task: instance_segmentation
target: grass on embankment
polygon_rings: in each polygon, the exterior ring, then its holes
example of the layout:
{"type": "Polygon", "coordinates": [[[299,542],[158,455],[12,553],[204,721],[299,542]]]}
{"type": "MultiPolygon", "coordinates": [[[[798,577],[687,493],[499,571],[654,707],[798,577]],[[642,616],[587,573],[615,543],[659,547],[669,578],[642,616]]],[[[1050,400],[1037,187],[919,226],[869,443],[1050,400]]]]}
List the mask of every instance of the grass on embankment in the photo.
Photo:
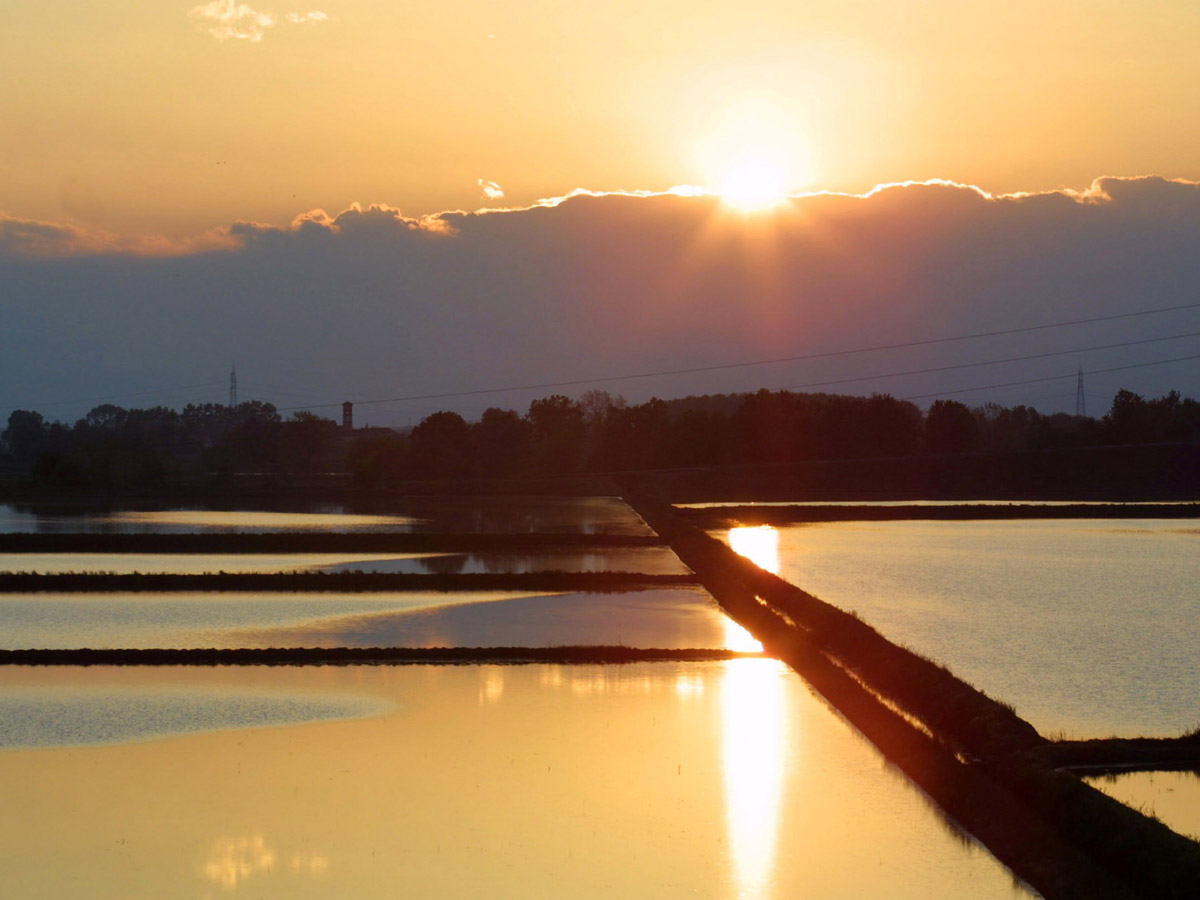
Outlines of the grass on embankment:
{"type": "Polygon", "coordinates": [[[617,664],[653,661],[714,661],[757,657],[762,655],[721,649],[697,648],[669,649],[595,645],[543,647],[346,648],[187,649],[66,649],[0,650],[0,665],[150,666],[165,665],[286,665],[445,664],[506,663],[617,664]]]}
{"type": "Polygon", "coordinates": [[[0,573],[0,593],[159,592],[199,591],[210,592],[399,592],[430,591],[449,592],[495,590],[520,591],[614,592],[650,588],[672,587],[697,584],[697,578],[689,575],[653,575],[625,572],[581,572],[543,571],[523,573],[409,574],[352,571],[329,573],[316,572],[264,573],[161,574],[149,573],[0,573]]]}
{"type": "Polygon", "coordinates": [[[1170,770],[1200,770],[1200,728],[1178,737],[1160,738],[1113,738],[1055,741],[1038,750],[1037,755],[1048,766],[1061,769],[1085,770],[1090,774],[1102,774],[1124,772],[1170,770]]]}

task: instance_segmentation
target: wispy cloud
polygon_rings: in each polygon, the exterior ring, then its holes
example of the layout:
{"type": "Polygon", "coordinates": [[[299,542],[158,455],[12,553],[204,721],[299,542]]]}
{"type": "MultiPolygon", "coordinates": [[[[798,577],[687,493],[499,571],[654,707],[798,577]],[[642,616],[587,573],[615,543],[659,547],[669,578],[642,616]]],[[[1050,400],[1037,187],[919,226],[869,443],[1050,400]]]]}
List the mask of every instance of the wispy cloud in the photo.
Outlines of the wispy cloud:
{"type": "Polygon", "coordinates": [[[0,214],[0,253],[25,255],[31,257],[65,256],[90,250],[100,242],[88,239],[85,232],[72,226],[22,219],[0,214]]]}
{"type": "MultiPolygon", "coordinates": [[[[261,42],[267,32],[279,23],[280,17],[272,12],[260,11],[236,0],[211,0],[211,2],[193,7],[188,14],[204,30],[218,40],[243,40],[252,43],[261,42]]],[[[317,10],[310,10],[305,12],[286,12],[281,19],[289,24],[306,25],[323,24],[331,19],[327,13],[317,10]]]]}
{"type": "Polygon", "coordinates": [[[477,183],[486,199],[491,200],[503,199],[505,195],[504,191],[498,183],[483,179],[478,179],[477,183]]]}
{"type": "Polygon", "coordinates": [[[242,246],[238,236],[229,228],[212,229],[201,234],[181,240],[174,240],[155,234],[122,236],[100,228],[92,228],[20,218],[0,212],[0,280],[3,279],[3,265],[6,260],[20,259],[31,260],[126,254],[132,257],[160,257],[186,255],[242,246]]]}
{"type": "Polygon", "coordinates": [[[270,13],[260,12],[243,3],[238,3],[233,0],[212,0],[208,3],[194,7],[189,11],[189,16],[200,23],[207,32],[219,40],[244,40],[254,43],[260,42],[268,29],[272,28],[276,23],[276,17],[270,13]]]}
{"type": "Polygon", "coordinates": [[[309,24],[314,25],[324,23],[330,20],[330,16],[326,13],[318,10],[311,10],[307,12],[290,12],[285,15],[286,20],[290,23],[295,24],[309,24]]]}

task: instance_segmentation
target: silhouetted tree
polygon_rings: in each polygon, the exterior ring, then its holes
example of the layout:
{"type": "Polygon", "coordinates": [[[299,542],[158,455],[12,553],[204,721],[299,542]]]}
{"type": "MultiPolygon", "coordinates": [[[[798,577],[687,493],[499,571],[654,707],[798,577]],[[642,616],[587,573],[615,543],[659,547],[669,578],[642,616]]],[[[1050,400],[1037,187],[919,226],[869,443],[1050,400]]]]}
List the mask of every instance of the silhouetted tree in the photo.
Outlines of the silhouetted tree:
{"type": "Polygon", "coordinates": [[[799,408],[794,395],[784,391],[773,392],[764,389],[746,396],[731,423],[737,434],[739,447],[735,452],[739,461],[762,463],[773,463],[793,461],[806,456],[807,438],[811,437],[812,431],[803,427],[799,408]]]}
{"type": "Polygon", "coordinates": [[[930,407],[925,419],[925,447],[928,452],[937,453],[960,452],[976,448],[978,437],[978,427],[974,416],[966,405],[956,401],[946,400],[936,400],[930,407]]]}
{"type": "Polygon", "coordinates": [[[574,472],[582,469],[585,447],[584,412],[576,402],[563,395],[556,394],[531,402],[526,418],[531,427],[530,444],[531,466],[535,472],[548,473],[574,472]]]}
{"type": "Polygon", "coordinates": [[[667,436],[670,417],[666,404],[657,397],[642,404],[623,407],[610,406],[601,422],[597,425],[592,452],[592,469],[621,470],[652,468],[663,464],[663,446],[667,436]]]}
{"type": "Polygon", "coordinates": [[[17,465],[24,468],[32,465],[38,453],[43,447],[48,429],[41,412],[25,410],[15,410],[9,414],[7,426],[1,437],[9,446],[11,455],[17,465]]]}
{"type": "Polygon", "coordinates": [[[338,428],[336,422],[306,410],[295,412],[291,419],[283,423],[279,444],[280,462],[285,471],[310,474],[322,469],[329,464],[329,456],[338,428]]]}
{"type": "Polygon", "coordinates": [[[492,407],[486,410],[472,429],[477,473],[487,476],[511,477],[522,473],[527,469],[529,452],[530,424],[515,411],[492,407]]]}
{"type": "Polygon", "coordinates": [[[854,457],[883,457],[912,455],[920,448],[922,436],[922,417],[920,409],[913,403],[896,399],[890,395],[877,393],[859,401],[861,425],[855,428],[855,438],[852,443],[854,457]]]}
{"type": "Polygon", "coordinates": [[[1103,432],[1108,441],[1119,444],[1195,440],[1200,433],[1200,404],[1190,399],[1183,399],[1175,389],[1160,398],[1149,401],[1136,393],[1123,389],[1115,395],[1111,408],[1103,420],[1103,432]]]}
{"type": "Polygon", "coordinates": [[[726,462],[729,456],[729,447],[737,438],[729,424],[729,417],[723,413],[701,409],[685,409],[667,421],[660,451],[663,466],[674,467],[712,466],[726,462]]]}
{"type": "Polygon", "coordinates": [[[356,485],[363,487],[372,487],[381,482],[402,478],[407,469],[409,442],[398,434],[369,434],[357,438],[348,449],[346,463],[356,485]]]}
{"type": "Polygon", "coordinates": [[[410,435],[410,461],[413,473],[419,477],[440,478],[459,477],[471,474],[472,452],[472,441],[471,428],[460,414],[443,411],[434,413],[424,419],[415,427],[410,435]]]}

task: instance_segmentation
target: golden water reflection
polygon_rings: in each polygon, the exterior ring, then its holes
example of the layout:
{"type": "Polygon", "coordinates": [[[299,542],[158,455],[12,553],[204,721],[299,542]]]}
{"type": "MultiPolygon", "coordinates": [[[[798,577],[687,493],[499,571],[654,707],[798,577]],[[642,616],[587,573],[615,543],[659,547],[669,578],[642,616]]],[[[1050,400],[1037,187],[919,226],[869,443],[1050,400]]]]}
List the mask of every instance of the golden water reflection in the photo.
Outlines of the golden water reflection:
{"type": "MultiPolygon", "coordinates": [[[[778,574],[780,566],[778,532],[774,527],[765,526],[742,526],[731,528],[728,533],[728,543],[733,550],[767,571],[778,574]]],[[[761,652],[763,648],[761,643],[743,627],[731,619],[725,621],[725,645],[728,649],[745,652],[761,652]]]]}
{"type": "Polygon", "coordinates": [[[183,527],[205,530],[262,530],[281,531],[304,530],[352,530],[369,528],[402,530],[420,521],[415,517],[398,515],[365,515],[361,514],[259,511],[209,510],[183,509],[185,510],[121,511],[91,519],[96,522],[110,525],[129,526],[148,529],[183,527]]]}
{"type": "Polygon", "coordinates": [[[771,895],[778,835],[780,804],[784,791],[784,768],[789,742],[785,729],[787,720],[782,679],[787,672],[777,660],[745,660],[726,667],[721,684],[723,770],[726,799],[726,815],[733,879],[740,900],[760,900],[771,895]]]}
{"type": "MultiPolygon", "coordinates": [[[[827,602],[855,612],[890,639],[936,659],[989,694],[1014,704],[1020,715],[1044,733],[1061,731],[1079,738],[1119,735],[1170,736],[1196,725],[1195,676],[1200,630],[1178,626],[1200,616],[1200,534],[1188,532],[1179,519],[844,522],[787,526],[777,529],[779,576],[827,602]]],[[[732,529],[732,536],[756,529],[732,529]]]]}
{"type": "Polygon", "coordinates": [[[0,694],[43,688],[182,689],[327,694],[386,700],[379,715],[95,746],[3,750],[0,796],[22,816],[0,817],[0,861],[5,895],[30,900],[109,900],[117,896],[277,900],[311,897],[525,900],[533,896],[577,900],[718,898],[744,900],[970,897],[974,900],[1010,900],[1027,895],[989,855],[954,838],[907,783],[883,766],[877,753],[812,695],[797,676],[772,659],[742,659],[716,663],[643,663],[618,666],[392,666],[115,669],[29,668],[0,670],[0,694]]]}
{"type": "Polygon", "coordinates": [[[762,568],[778,575],[780,569],[779,552],[779,538],[777,530],[771,526],[763,525],[761,526],[740,526],[729,529],[728,536],[729,545],[737,553],[749,559],[762,568]]]}
{"type": "Polygon", "coordinates": [[[1176,832],[1196,840],[1200,840],[1200,773],[1189,771],[1148,771],[1086,777],[1086,781],[1092,786],[1117,800],[1154,817],[1176,832]]]}
{"type": "Polygon", "coordinates": [[[739,652],[761,652],[763,648],[762,644],[744,627],[731,618],[726,618],[723,624],[724,630],[724,642],[723,646],[727,649],[739,652]]]}

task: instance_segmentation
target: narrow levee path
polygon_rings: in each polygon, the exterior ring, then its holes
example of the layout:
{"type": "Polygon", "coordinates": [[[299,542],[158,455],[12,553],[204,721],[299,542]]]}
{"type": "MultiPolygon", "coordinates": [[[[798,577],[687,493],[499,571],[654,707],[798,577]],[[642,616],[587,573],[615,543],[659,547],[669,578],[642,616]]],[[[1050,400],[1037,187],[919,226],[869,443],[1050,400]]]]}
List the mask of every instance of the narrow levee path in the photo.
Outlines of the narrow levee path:
{"type": "Polygon", "coordinates": [[[1194,898],[1200,881],[1200,845],[1092,788],[1073,775],[1056,768],[1052,745],[1007,705],[985,695],[943,667],[894,644],[859,619],[766,572],[689,523],[660,498],[634,493],[624,498],[695,573],[723,609],[758,638],[768,653],[788,663],[944,810],[1023,880],[1049,899],[1194,898]]]}
{"type": "Polygon", "coordinates": [[[0,665],[43,666],[111,666],[311,665],[515,663],[557,663],[618,664],[652,661],[706,661],[751,658],[760,654],[720,649],[646,649],[623,646],[586,645],[545,647],[313,648],[218,649],[58,649],[0,650],[0,665]]]}
{"type": "Polygon", "coordinates": [[[333,572],[172,574],[168,573],[50,573],[0,573],[0,594],[42,592],[245,592],[379,592],[521,590],[615,592],[641,588],[683,586],[697,583],[693,577],[685,575],[649,575],[632,572],[582,572],[548,571],[513,573],[485,573],[419,574],[351,571],[333,572]]]}

